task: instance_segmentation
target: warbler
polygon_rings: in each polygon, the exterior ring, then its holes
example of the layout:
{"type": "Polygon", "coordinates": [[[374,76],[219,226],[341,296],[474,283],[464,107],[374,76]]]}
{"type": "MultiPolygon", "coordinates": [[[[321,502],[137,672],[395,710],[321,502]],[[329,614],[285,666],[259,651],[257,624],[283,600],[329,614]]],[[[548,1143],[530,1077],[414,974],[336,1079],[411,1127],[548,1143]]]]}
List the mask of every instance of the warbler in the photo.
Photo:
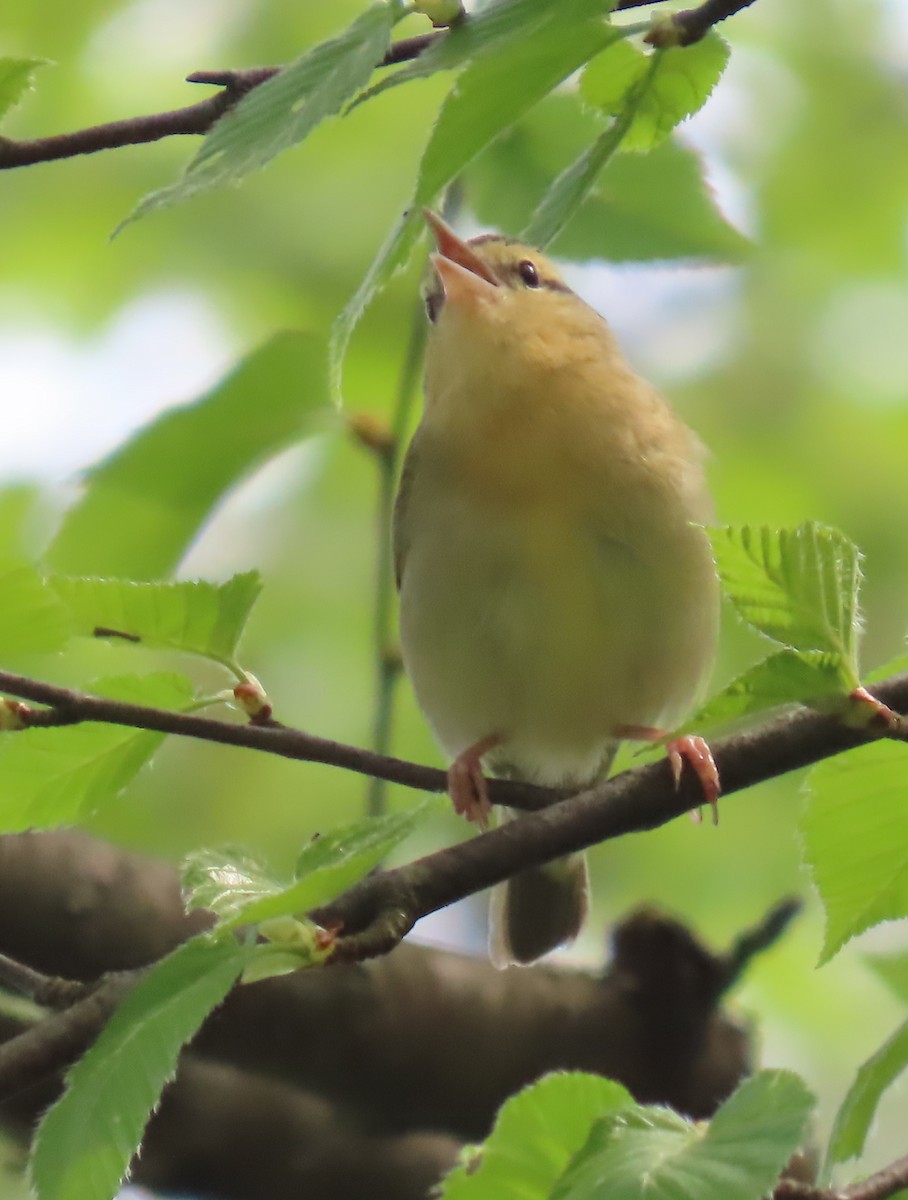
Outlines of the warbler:
{"type": "MultiPolygon", "coordinates": [[[[403,660],[418,702],[451,761],[447,786],[456,810],[485,826],[489,807],[485,773],[552,786],[583,788],[606,775],[622,738],[659,739],[692,703],[711,667],[717,634],[719,586],[704,523],[712,518],[701,443],[657,392],[630,368],[605,320],[569,288],[552,262],[535,248],[494,234],[463,241],[438,215],[425,213],[437,244],[424,294],[428,320],[423,416],[404,460],[393,523],[403,660]]],[[[490,950],[497,965],[530,962],[578,934],[589,906],[586,857],[576,855],[514,876],[492,900],[490,950]]],[[[714,804],[720,786],[704,740],[690,736],[666,741],[677,780],[686,758],[703,781],[705,799],[714,804]]]]}

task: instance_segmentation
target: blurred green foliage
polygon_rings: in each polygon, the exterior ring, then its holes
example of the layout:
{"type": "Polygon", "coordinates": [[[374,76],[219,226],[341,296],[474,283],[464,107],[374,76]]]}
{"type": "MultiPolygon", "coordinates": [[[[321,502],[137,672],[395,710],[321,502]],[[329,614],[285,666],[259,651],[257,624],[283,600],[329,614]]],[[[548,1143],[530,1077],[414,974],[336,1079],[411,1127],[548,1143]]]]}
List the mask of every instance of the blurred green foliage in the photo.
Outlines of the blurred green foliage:
{"type": "MultiPolygon", "coordinates": [[[[708,167],[744,203],[753,249],[707,205],[692,149],[666,144],[648,185],[642,158],[619,158],[562,240],[571,260],[600,256],[626,264],[577,273],[576,285],[594,300],[601,279],[641,369],[663,387],[714,453],[709,473],[722,522],[791,525],[814,519],[840,527],[866,554],[864,667],[899,654],[905,633],[908,574],[908,355],[905,338],[908,195],[907,25],[886,0],[820,0],[801,6],[762,0],[722,28],[732,47],[730,67],[690,131],[708,167]],[[734,267],[632,266],[661,257],[741,263],[734,267]]],[[[173,181],[199,143],[180,138],[0,174],[0,330],[30,321],[90,341],[138,297],[183,291],[202,296],[227,333],[235,364],[287,328],[323,340],[411,196],[420,156],[449,80],[435,76],[392,88],[316,133],[237,189],[216,190],[108,236],[144,195],[173,181]]],[[[335,427],[287,453],[259,486],[219,505],[190,549],[180,573],[223,578],[255,567],[266,581],[243,647],[243,661],[266,685],[281,720],[339,740],[365,744],[371,727],[373,573],[378,544],[376,463],[335,421],[335,427]]],[[[352,20],[365,7],[353,0],[318,6],[219,0],[198,8],[161,0],[47,0],[0,13],[0,53],[50,59],[33,92],[3,122],[6,136],[30,137],[190,103],[209,90],[180,82],[193,69],[287,62],[352,20]]],[[[204,844],[243,843],[285,872],[311,834],[362,814],[365,783],[345,772],[214,746],[170,742],[124,796],[102,807],[89,826],[101,835],[174,859],[204,844]]],[[[632,904],[653,900],[692,920],[708,938],[726,942],[786,892],[807,890],[796,834],[803,781],[793,776],[726,801],[718,831],[681,823],[603,847],[592,855],[597,908],[579,953],[597,958],[606,921],[632,904]]],[[[897,1006],[852,947],[815,972],[823,934],[816,912],[750,972],[741,1003],[759,1017],[767,1064],[796,1067],[819,1094],[827,1123],[855,1069],[896,1023],[897,1006]]],[[[525,220],[540,190],[583,146],[583,117],[557,95],[484,154],[463,178],[465,215],[509,228],[525,220]]],[[[224,492],[223,453],[250,470],[287,445],[317,407],[296,377],[315,378],[304,352],[280,341],[281,364],[260,360],[261,376],[237,374],[233,395],[254,421],[249,445],[224,449],[213,435],[196,466],[211,504],[224,492]]],[[[374,303],[355,332],[343,377],[347,408],[388,417],[406,349],[420,264],[414,261],[374,303]]],[[[12,474],[0,495],[0,549],[13,557],[40,555],[56,527],[63,494],[12,474]]],[[[113,546],[129,552],[132,571],[155,540],[129,503],[94,508],[97,525],[56,543],[67,571],[92,571],[113,546]]],[[[36,654],[26,664],[37,676],[71,683],[138,669],[131,647],[85,642],[64,658],[36,654]]],[[[441,761],[404,685],[394,739],[401,756],[441,761]]],[[[728,613],[717,680],[736,675],[759,655],[758,642],[728,613]]],[[[881,1163],[898,1149],[899,1122],[885,1112],[866,1163],[881,1163]]],[[[212,691],[226,682],[215,670],[160,654],[156,668],[189,670],[212,691]]],[[[464,834],[451,816],[421,834],[420,850],[464,834]]],[[[0,397],[6,425],[41,398],[13,392],[0,397]]],[[[172,484],[193,476],[174,442],[172,484]]],[[[395,35],[424,32],[426,20],[412,16],[395,35]]],[[[881,930],[877,948],[895,945],[896,929],[881,930]]],[[[392,806],[412,805],[414,796],[395,789],[392,806]]],[[[477,903],[472,944],[484,941],[477,903]]],[[[110,463],[92,480],[117,478],[110,463]]]]}

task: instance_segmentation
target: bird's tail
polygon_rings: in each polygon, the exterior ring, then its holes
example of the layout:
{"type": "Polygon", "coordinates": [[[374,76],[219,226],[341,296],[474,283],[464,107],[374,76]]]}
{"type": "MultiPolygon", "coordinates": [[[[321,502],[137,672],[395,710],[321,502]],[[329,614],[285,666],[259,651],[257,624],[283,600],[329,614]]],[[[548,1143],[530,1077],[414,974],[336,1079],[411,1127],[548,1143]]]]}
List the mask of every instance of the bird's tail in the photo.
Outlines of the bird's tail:
{"type": "Polygon", "coordinates": [[[575,939],[589,911],[590,893],[586,854],[580,853],[570,855],[543,866],[526,869],[493,889],[489,918],[489,950],[492,961],[499,968],[530,963],[562,944],[575,939]]]}

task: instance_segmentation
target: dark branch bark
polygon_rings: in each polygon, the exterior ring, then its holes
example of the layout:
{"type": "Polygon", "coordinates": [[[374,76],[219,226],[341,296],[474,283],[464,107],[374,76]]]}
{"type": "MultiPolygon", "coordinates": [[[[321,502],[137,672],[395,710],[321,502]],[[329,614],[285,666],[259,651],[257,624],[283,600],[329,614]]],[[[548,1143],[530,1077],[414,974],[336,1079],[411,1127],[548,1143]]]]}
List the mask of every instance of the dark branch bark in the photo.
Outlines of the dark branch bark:
{"type": "Polygon", "coordinates": [[[787,1181],[780,1183],[773,1193],[773,1200],[887,1200],[908,1187],[908,1157],[907,1155],[861,1181],[841,1188],[818,1188],[803,1184],[787,1181]]]}

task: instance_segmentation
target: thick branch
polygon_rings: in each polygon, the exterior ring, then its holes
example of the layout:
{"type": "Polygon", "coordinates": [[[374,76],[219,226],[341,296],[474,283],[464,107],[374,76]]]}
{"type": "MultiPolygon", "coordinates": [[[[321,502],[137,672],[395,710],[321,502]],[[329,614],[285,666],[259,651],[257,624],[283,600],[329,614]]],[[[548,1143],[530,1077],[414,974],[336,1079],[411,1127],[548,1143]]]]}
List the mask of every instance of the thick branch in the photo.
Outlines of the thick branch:
{"type": "MultiPolygon", "coordinates": [[[[125,146],[152,142],[176,135],[203,135],[209,132],[215,123],[247,93],[280,72],[280,66],[240,70],[198,71],[187,77],[188,82],[211,84],[224,89],[218,94],[198,103],[174,110],[110,122],[75,131],[27,140],[17,140],[0,137],[0,170],[32,165],[125,146]]],[[[394,42],[376,67],[386,67],[417,58],[428,46],[447,36],[447,30],[441,29],[394,42]]],[[[710,0],[700,9],[676,15],[675,19],[696,17],[706,9],[728,9],[717,15],[698,19],[704,31],[712,24],[730,15],[753,0],[720,3],[710,0]]],[[[662,0],[618,0],[615,10],[631,9],[662,0]]],[[[702,33],[685,37],[687,41],[695,41],[702,33]]]]}

